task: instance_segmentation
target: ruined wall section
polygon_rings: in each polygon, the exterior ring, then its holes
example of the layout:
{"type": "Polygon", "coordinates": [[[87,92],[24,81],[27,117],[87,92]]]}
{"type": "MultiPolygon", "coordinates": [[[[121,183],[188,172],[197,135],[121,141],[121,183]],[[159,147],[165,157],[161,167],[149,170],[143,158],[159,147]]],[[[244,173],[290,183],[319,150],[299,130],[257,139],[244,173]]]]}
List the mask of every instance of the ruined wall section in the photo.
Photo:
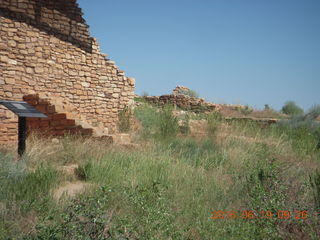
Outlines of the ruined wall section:
{"type": "MultiPolygon", "coordinates": [[[[0,99],[21,101],[25,95],[36,94],[50,102],[56,98],[63,99],[63,103],[75,109],[82,120],[94,126],[100,125],[112,131],[116,131],[119,110],[130,103],[134,95],[134,79],[126,77],[123,71],[119,70],[115,63],[102,54],[95,39],[90,38],[87,26],[82,18],[82,14],[75,0],[0,0],[0,99]]],[[[1,121],[0,126],[1,135],[13,136],[17,133],[12,124],[17,122],[15,118],[11,118],[3,108],[0,112],[1,121]]]]}
{"type": "Polygon", "coordinates": [[[208,102],[205,102],[204,99],[195,98],[187,96],[183,94],[168,94],[170,95],[152,96],[147,96],[143,97],[144,100],[149,103],[156,105],[163,106],[167,104],[176,106],[184,110],[189,110],[197,112],[210,111],[218,111],[219,109],[219,105],[208,102]]]}

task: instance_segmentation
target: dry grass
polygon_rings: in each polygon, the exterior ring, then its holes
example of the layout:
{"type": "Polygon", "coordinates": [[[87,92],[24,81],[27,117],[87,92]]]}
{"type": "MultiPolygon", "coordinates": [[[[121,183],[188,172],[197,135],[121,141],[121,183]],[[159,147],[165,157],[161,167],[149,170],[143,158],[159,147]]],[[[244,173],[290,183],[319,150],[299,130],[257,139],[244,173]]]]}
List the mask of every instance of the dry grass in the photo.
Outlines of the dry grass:
{"type": "MultiPolygon", "coordinates": [[[[316,226],[319,220],[311,218],[307,221],[280,223],[276,221],[223,220],[219,221],[210,219],[212,210],[223,210],[228,211],[245,209],[266,210],[314,210],[311,186],[308,181],[310,174],[320,168],[319,153],[313,152],[303,156],[294,149],[292,142],[286,135],[272,128],[262,129],[255,125],[234,123],[228,124],[222,120],[218,125],[217,132],[209,138],[203,135],[195,140],[189,136],[179,137],[165,141],[159,141],[149,138],[140,140],[141,147],[131,149],[125,148],[94,139],[68,136],[59,140],[34,135],[29,138],[27,152],[22,162],[30,170],[52,168],[57,170],[52,179],[46,180],[45,176],[39,175],[46,181],[54,181],[54,184],[48,184],[51,190],[61,187],[67,180],[73,182],[80,181],[75,177],[71,177],[59,169],[63,166],[73,165],[78,167],[81,180],[93,185],[91,190],[59,205],[54,204],[50,195],[33,194],[37,206],[6,197],[27,214],[16,211],[17,219],[29,218],[30,222],[25,221],[32,230],[35,225],[43,227],[28,239],[48,239],[48,233],[72,239],[91,234],[99,234],[115,239],[125,238],[134,239],[211,239],[207,236],[214,236],[218,239],[294,239],[298,236],[303,239],[320,234],[316,226]],[[291,227],[299,225],[298,232],[290,232],[291,227]]],[[[3,206],[2,217],[7,224],[12,221],[8,205],[3,206]]],[[[3,232],[16,238],[15,232],[4,225],[0,225],[0,238],[3,232]]],[[[9,150],[4,153],[9,156],[15,154],[9,150]]],[[[23,172],[27,177],[31,172],[27,170],[23,172]]],[[[205,133],[205,128],[196,130],[205,133]]]]}

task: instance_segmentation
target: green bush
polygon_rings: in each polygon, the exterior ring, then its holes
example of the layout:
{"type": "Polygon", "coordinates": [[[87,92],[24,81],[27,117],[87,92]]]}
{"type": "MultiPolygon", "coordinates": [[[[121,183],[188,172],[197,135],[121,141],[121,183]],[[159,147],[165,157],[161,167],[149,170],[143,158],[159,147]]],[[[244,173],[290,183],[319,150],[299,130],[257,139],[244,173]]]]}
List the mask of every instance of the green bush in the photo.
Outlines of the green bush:
{"type": "Polygon", "coordinates": [[[264,106],[264,110],[271,110],[271,106],[270,108],[269,104],[265,104],[264,106]]]}
{"type": "Polygon", "coordinates": [[[178,119],[173,114],[173,107],[169,105],[165,105],[161,111],[160,113],[159,122],[159,134],[160,138],[164,139],[168,138],[175,137],[179,131],[178,119]]]}
{"type": "Polygon", "coordinates": [[[154,136],[158,129],[157,130],[159,123],[159,118],[160,114],[155,107],[152,106],[148,104],[146,105],[142,105],[135,108],[134,113],[135,117],[139,120],[143,127],[142,132],[143,137],[147,138],[151,136],[154,136]]]}
{"type": "Polygon", "coordinates": [[[169,105],[165,105],[160,111],[153,107],[149,105],[146,105],[135,108],[135,115],[142,124],[143,128],[143,135],[145,138],[152,137],[156,137],[160,139],[165,139],[175,137],[179,131],[178,119],[173,114],[173,107],[169,105]]]}
{"type": "Polygon", "coordinates": [[[288,101],[288,103],[287,101],[283,107],[282,106],[282,111],[284,114],[291,115],[291,116],[296,115],[303,114],[303,109],[298,106],[294,101],[288,101]]]}
{"type": "Polygon", "coordinates": [[[304,115],[295,115],[288,119],[280,121],[278,125],[284,128],[285,131],[288,135],[294,146],[297,151],[303,151],[300,153],[312,152],[317,149],[320,149],[320,123],[316,120],[320,115],[320,106],[318,105],[313,107],[304,115]]]}
{"type": "Polygon", "coordinates": [[[180,89],[178,92],[178,94],[182,94],[193,98],[198,98],[199,96],[199,94],[195,91],[191,89],[186,90],[180,89]]]}

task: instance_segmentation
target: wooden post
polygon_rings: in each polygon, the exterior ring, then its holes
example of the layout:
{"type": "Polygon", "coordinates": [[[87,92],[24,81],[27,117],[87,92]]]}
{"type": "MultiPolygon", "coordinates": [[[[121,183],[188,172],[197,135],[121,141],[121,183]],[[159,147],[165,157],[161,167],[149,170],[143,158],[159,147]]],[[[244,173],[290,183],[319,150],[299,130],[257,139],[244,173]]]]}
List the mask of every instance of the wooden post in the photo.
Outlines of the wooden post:
{"type": "Polygon", "coordinates": [[[26,147],[26,140],[27,130],[26,117],[19,117],[18,128],[18,153],[21,157],[25,151],[26,147]]]}

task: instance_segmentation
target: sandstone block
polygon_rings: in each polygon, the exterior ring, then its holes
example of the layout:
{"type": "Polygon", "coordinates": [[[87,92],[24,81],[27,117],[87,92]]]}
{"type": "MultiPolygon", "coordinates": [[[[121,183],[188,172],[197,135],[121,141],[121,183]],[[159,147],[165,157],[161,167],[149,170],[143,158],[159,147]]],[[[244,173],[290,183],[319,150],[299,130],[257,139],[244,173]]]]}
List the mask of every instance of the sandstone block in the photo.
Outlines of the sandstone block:
{"type": "Polygon", "coordinates": [[[40,67],[35,67],[35,70],[34,68],[35,73],[43,73],[44,72],[44,68],[40,67]]]}
{"type": "Polygon", "coordinates": [[[5,79],[6,84],[15,84],[15,79],[13,78],[9,78],[5,79]]]}
{"type": "Polygon", "coordinates": [[[0,56],[0,61],[4,62],[8,62],[9,58],[7,56],[3,55],[0,56]]]}
{"type": "Polygon", "coordinates": [[[8,64],[16,65],[17,63],[17,61],[15,60],[9,59],[8,62],[8,64]]]}
{"type": "Polygon", "coordinates": [[[26,71],[28,74],[33,74],[34,72],[33,68],[28,67],[27,66],[26,71]]]}

